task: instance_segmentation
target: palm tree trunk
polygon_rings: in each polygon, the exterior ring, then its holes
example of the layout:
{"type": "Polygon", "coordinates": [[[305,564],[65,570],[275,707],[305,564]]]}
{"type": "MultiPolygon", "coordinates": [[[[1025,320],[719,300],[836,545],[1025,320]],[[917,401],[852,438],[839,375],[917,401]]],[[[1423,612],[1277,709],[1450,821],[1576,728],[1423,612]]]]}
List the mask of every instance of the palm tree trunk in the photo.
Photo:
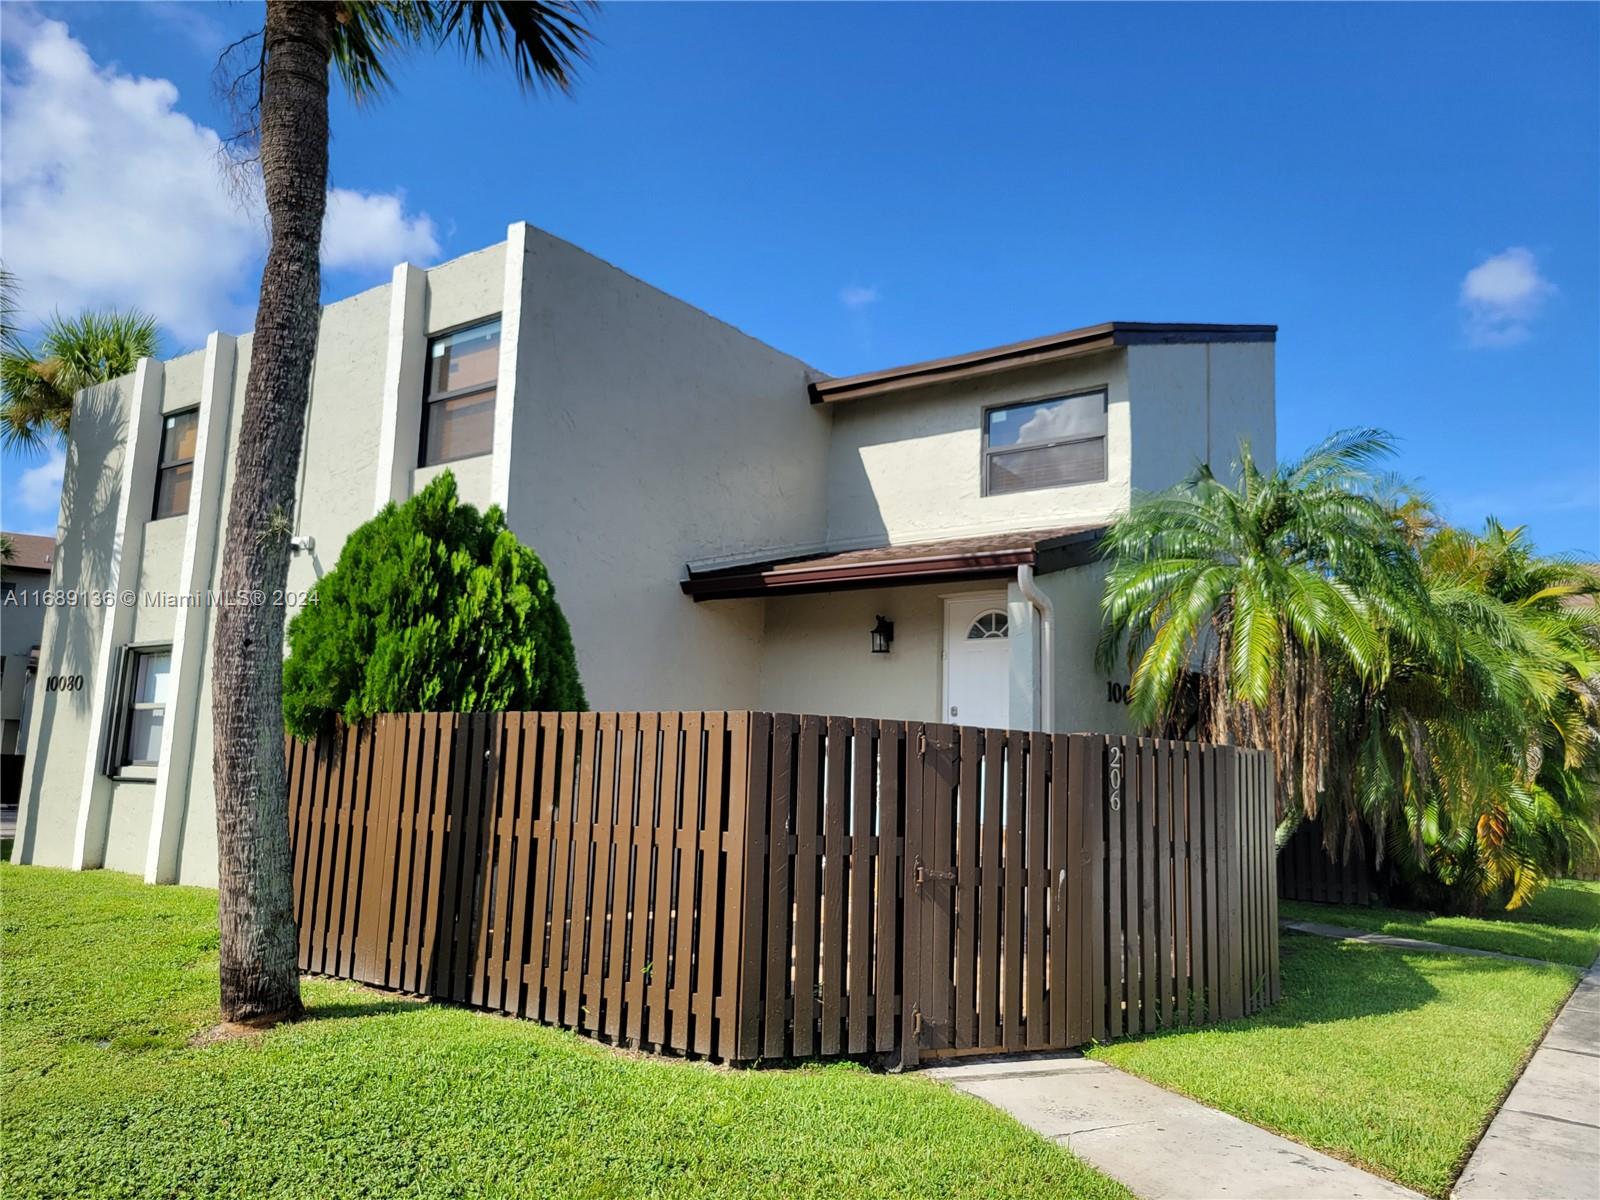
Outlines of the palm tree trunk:
{"type": "Polygon", "coordinates": [[[281,684],[284,610],[268,601],[286,582],[296,480],[319,317],[321,236],[328,170],[328,99],[332,6],[268,0],[266,11],[260,121],[260,157],[272,230],[263,274],[228,515],[221,581],[224,597],[238,599],[218,610],[213,662],[214,774],[218,831],[222,1016],[226,1020],[293,1018],[300,1009],[284,755],[281,684]]]}

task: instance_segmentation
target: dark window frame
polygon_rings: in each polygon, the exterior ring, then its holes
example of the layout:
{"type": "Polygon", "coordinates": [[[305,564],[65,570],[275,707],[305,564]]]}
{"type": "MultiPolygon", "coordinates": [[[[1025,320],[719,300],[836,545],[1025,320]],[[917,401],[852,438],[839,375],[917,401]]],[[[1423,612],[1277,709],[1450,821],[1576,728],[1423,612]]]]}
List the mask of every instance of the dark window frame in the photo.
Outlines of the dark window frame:
{"type": "Polygon", "coordinates": [[[1078,486],[1108,481],[1109,476],[1109,389],[1107,384],[1075,391],[1029,399],[990,404],[982,407],[981,415],[980,496],[1013,495],[1023,492],[1078,486]],[[1095,478],[1053,483],[992,493],[990,489],[990,465],[992,457],[1024,450],[1045,449],[1095,441],[1106,443],[1103,472],[1095,478]],[[990,445],[990,418],[993,413],[1067,400],[1071,400],[1094,395],[1100,396],[1102,415],[1106,420],[1106,429],[1099,434],[1041,440],[996,447],[990,445]]]}
{"type": "Polygon", "coordinates": [[[167,422],[192,415],[195,419],[195,450],[198,451],[199,416],[200,410],[197,405],[161,415],[162,427],[151,507],[151,520],[163,520],[187,515],[193,500],[193,467],[196,458],[192,452],[188,458],[167,458],[167,422]],[[168,471],[186,465],[191,468],[190,495],[182,510],[164,513],[160,511],[163,475],[168,471]]]}
{"type": "Polygon", "coordinates": [[[498,406],[498,365],[499,349],[497,345],[497,372],[493,383],[433,392],[432,350],[435,343],[443,339],[491,325],[502,325],[503,313],[474,320],[430,334],[427,338],[424,360],[424,383],[416,464],[418,468],[433,467],[492,454],[492,433],[490,449],[473,453],[456,455],[430,461],[427,456],[428,439],[435,407],[448,402],[488,394],[493,404],[498,406]]]}
{"type": "Polygon", "coordinates": [[[169,658],[169,673],[174,650],[171,643],[154,642],[125,645],[122,649],[118,665],[110,735],[104,752],[103,773],[111,778],[151,781],[159,768],[159,761],[133,760],[129,758],[128,740],[131,733],[133,713],[137,710],[161,709],[165,717],[168,707],[176,703],[176,679],[172,683],[174,693],[170,703],[134,702],[133,697],[138,675],[138,658],[163,654],[169,658]]]}

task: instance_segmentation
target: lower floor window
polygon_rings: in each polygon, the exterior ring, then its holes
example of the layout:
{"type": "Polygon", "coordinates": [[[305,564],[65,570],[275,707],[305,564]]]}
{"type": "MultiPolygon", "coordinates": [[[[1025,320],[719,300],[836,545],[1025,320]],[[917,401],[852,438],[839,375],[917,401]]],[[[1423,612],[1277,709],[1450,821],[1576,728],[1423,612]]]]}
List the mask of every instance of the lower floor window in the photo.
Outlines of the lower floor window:
{"type": "Polygon", "coordinates": [[[171,647],[130,648],[125,661],[114,767],[152,767],[158,765],[167,705],[171,694],[171,647]]]}

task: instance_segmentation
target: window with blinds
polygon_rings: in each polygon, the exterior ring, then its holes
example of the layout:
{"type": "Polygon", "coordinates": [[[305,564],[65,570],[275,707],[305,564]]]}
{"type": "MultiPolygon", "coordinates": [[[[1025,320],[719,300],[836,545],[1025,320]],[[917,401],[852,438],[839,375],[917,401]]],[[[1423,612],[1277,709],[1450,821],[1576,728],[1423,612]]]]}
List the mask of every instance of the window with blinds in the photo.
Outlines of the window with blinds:
{"type": "Polygon", "coordinates": [[[419,465],[428,466],[489,453],[492,449],[501,325],[499,318],[429,340],[419,465]]]}
{"type": "Polygon", "coordinates": [[[1106,480],[1107,476],[1106,419],[1107,393],[1102,390],[990,409],[984,416],[983,469],[984,495],[993,495],[1106,480]]]}
{"type": "Polygon", "coordinates": [[[151,519],[162,519],[187,513],[190,502],[198,427],[198,408],[168,415],[164,418],[151,519]]]}

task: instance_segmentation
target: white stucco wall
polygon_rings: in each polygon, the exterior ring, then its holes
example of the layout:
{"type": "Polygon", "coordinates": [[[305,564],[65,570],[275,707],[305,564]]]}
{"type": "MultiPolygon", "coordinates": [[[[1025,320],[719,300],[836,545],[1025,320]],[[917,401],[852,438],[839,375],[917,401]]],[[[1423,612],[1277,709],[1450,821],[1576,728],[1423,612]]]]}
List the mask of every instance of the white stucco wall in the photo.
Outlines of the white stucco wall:
{"type": "Polygon", "coordinates": [[[757,603],[694,604],[678,588],[686,561],[820,541],[824,527],[828,416],[807,404],[808,366],[548,234],[527,232],[508,517],[511,527],[543,557],[572,630],[589,702],[595,708],[683,709],[754,706],[761,670],[761,610],[757,603]]]}

